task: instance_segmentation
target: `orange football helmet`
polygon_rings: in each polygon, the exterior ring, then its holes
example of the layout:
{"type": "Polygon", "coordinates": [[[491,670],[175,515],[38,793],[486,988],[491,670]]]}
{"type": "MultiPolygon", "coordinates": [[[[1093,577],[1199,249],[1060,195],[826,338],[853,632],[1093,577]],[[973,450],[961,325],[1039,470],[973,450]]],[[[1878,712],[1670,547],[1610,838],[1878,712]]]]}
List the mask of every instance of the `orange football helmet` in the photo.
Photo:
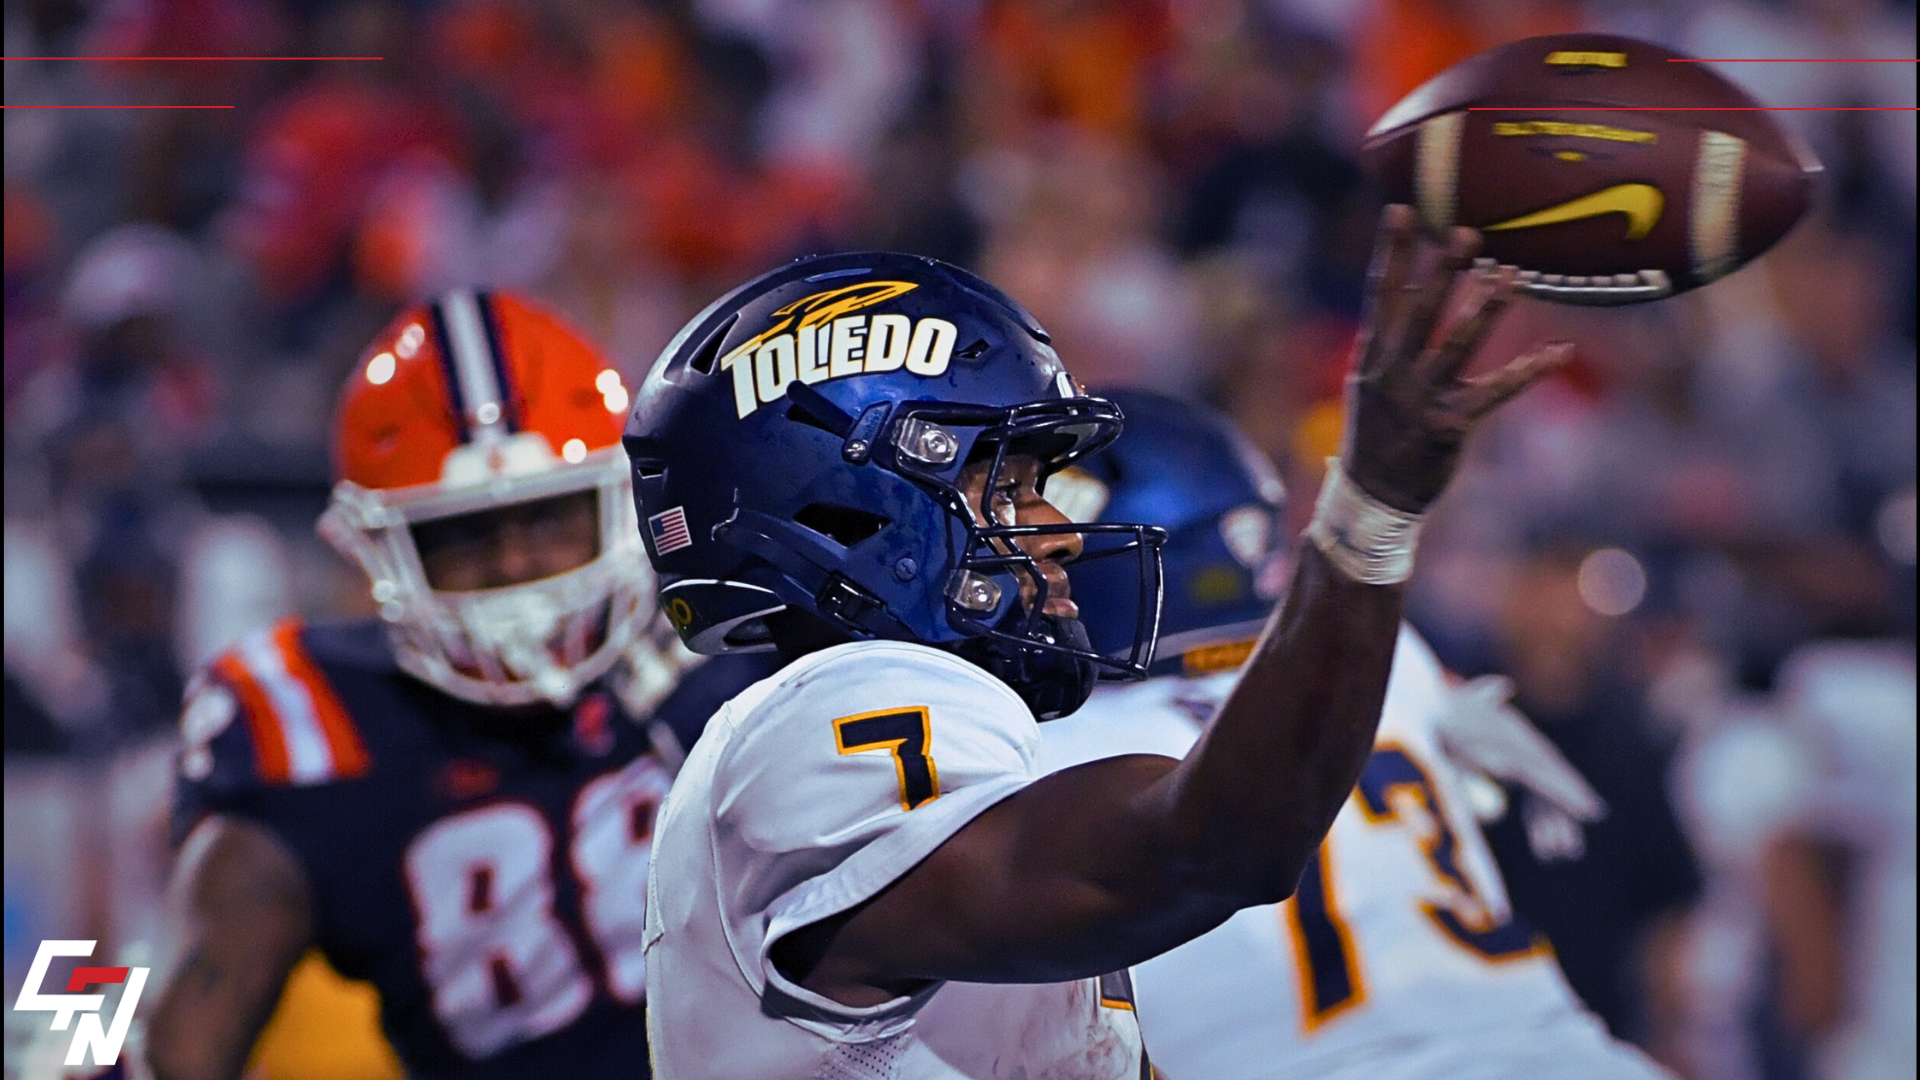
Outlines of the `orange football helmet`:
{"type": "Polygon", "coordinates": [[[639,543],[627,461],[618,439],[629,398],[617,375],[590,345],[552,315],[513,295],[456,290],[404,312],[371,343],[346,385],[335,420],[335,488],[317,527],[320,535],[365,570],[401,667],[424,681],[471,702],[508,706],[544,701],[564,706],[629,652],[643,652],[653,611],[653,580],[639,543]],[[595,557],[577,568],[523,583],[459,592],[434,588],[428,581],[412,529],[418,524],[587,491],[597,492],[599,541],[595,557]]]}

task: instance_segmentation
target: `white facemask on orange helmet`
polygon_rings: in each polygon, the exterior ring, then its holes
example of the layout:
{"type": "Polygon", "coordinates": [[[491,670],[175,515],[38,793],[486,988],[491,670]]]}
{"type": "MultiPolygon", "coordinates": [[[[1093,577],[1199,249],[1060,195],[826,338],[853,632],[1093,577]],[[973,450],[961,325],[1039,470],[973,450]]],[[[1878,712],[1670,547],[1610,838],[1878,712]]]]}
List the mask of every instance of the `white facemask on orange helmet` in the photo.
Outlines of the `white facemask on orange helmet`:
{"type": "Polygon", "coordinates": [[[627,461],[618,440],[628,398],[618,376],[585,341],[547,312],[511,295],[456,291],[404,312],[375,339],[350,377],[335,420],[335,488],[317,527],[321,536],[364,569],[403,670],[453,695],[481,704],[509,706],[543,702],[564,706],[629,652],[645,651],[644,633],[653,615],[653,579],[639,544],[627,461]],[[414,537],[413,526],[583,492],[596,494],[599,544],[592,558],[573,569],[516,584],[458,592],[431,587],[414,537]]]}

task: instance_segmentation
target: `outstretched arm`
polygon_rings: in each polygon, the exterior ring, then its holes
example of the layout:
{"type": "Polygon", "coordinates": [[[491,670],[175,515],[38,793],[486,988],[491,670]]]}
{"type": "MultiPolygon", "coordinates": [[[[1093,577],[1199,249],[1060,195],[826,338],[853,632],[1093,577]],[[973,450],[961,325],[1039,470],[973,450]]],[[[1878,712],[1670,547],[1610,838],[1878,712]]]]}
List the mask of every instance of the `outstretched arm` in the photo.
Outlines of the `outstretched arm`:
{"type": "Polygon", "coordinates": [[[872,1004],[937,979],[1015,982],[1056,981],[1109,971],[1143,960],[1207,931],[1239,908],[1286,898],[1355,783],[1374,740],[1402,610],[1410,543],[1393,543],[1395,515],[1418,515],[1439,495],[1455,468],[1466,432],[1475,421],[1565,360],[1567,347],[1546,346],[1478,379],[1460,376],[1512,292],[1509,274],[1474,272],[1456,297],[1453,283],[1478,250],[1478,234],[1458,228],[1432,268],[1418,268],[1417,224],[1410,208],[1388,209],[1370,276],[1369,307],[1349,396],[1342,469],[1329,474],[1330,491],[1348,493],[1344,505],[1323,501],[1283,605],[1274,613],[1237,687],[1207,733],[1183,761],[1137,754],[1094,762],[1045,777],[981,814],[913,869],[862,906],[789,935],[774,947],[773,960],[802,985],[850,1005],[872,1004]],[[1443,334],[1435,335],[1450,298],[1461,310],[1443,334]]]}
{"type": "Polygon", "coordinates": [[[157,1080],[232,1080],[240,1075],[257,1037],[271,1015],[287,977],[312,940],[310,897],[305,874],[294,856],[267,830],[239,819],[214,815],[198,824],[182,847],[172,887],[177,952],[146,1034],[149,1060],[157,1080]]]}

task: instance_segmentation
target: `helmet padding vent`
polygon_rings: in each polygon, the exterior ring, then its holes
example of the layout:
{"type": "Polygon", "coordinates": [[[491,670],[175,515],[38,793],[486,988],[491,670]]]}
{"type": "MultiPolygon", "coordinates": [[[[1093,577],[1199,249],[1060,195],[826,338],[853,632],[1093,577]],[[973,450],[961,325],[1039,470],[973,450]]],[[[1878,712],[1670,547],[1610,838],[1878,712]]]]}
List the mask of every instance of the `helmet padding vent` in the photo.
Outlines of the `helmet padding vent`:
{"type": "Polygon", "coordinates": [[[689,361],[689,367],[696,372],[705,375],[710,375],[713,371],[718,358],[721,346],[734,325],[738,322],[740,314],[736,313],[712,332],[689,361]]]}
{"type": "Polygon", "coordinates": [[[794,515],[794,522],[831,539],[845,547],[850,547],[876,534],[890,523],[890,519],[861,509],[825,503],[811,503],[794,515]]]}

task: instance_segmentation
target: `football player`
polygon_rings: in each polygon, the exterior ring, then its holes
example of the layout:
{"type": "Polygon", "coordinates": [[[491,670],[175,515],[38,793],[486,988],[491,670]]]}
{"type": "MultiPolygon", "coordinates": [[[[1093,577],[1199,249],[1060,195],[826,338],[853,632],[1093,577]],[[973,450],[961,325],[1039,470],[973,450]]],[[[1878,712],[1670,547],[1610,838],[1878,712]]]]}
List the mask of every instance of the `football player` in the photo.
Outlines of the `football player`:
{"type": "Polygon", "coordinates": [[[1771,992],[1778,1023],[1805,1047],[1806,1075],[1823,1080],[1856,1080],[1915,1075],[1916,931],[1912,916],[1916,897],[1915,668],[1911,642],[1834,639],[1803,644],[1781,664],[1771,701],[1740,700],[1723,685],[1697,698],[1694,739],[1675,767],[1680,806],[1709,873],[1707,895],[1692,915],[1682,961],[1688,983],[1704,989],[1686,1002],[1684,1047],[1694,1074],[1739,1080],[1761,1076],[1764,1053],[1753,1018],[1771,992]]]}
{"type": "Polygon", "coordinates": [[[659,815],[646,937],[652,1047],[662,1077],[1139,1077],[1148,1070],[1123,969],[1210,930],[1239,910],[1289,896],[1367,760],[1381,706],[1420,514],[1445,486],[1471,424],[1564,359],[1566,346],[1546,346],[1477,378],[1459,376],[1513,287],[1501,270],[1475,272],[1455,291],[1478,241],[1457,229],[1438,258],[1419,263],[1413,212],[1396,206],[1386,216],[1345,441],[1283,604],[1206,736],[1185,759],[1131,754],[1040,777],[1035,722],[1077,710],[1100,674],[1144,675],[1156,630],[1159,529],[1130,523],[1072,524],[1045,500],[1045,478],[1119,435],[1120,409],[1079,391],[1031,315],[982,279],[924,257],[861,253],[801,259],[719,298],[669,345],[644,384],[625,439],[663,608],[695,652],[774,647],[787,665],[717,712],[659,815]],[[1136,570],[1133,634],[1121,660],[1094,651],[1077,619],[1066,566],[1090,539],[1136,570]],[[1457,316],[1434,334],[1450,298],[1457,316]]]}
{"type": "Polygon", "coordinates": [[[347,383],[336,418],[335,488],[318,530],[367,573],[380,619],[332,627],[286,621],[240,642],[198,675],[186,698],[178,791],[180,951],[148,1028],[148,1055],[160,1078],[236,1078],[297,960],[314,948],[339,972],[378,989],[382,1027],[412,1077],[636,1076],[644,1072],[643,902],[653,815],[707,714],[751,678],[733,661],[679,673],[676,653],[649,636],[653,584],[635,539],[627,466],[616,439],[627,392],[595,350],[548,312],[511,295],[456,291],[402,313],[368,348],[347,383]]]}
{"type": "MultiPolygon", "coordinates": [[[[1513,917],[1465,787],[1489,775],[1516,780],[1571,828],[1599,816],[1603,805],[1577,772],[1505,702],[1498,682],[1453,686],[1419,634],[1403,624],[1393,658],[1379,731],[1360,778],[1290,900],[1240,910],[1216,929],[1131,969],[1140,1022],[1156,1065],[1172,1080],[1348,1077],[1657,1080],[1665,1075],[1631,1047],[1614,1042],[1572,994],[1546,943],[1513,917]]],[[[1099,689],[1077,714],[1042,728],[1041,768],[1046,772],[1124,753],[1186,754],[1230,695],[1273,601],[1260,595],[1261,573],[1279,553],[1271,546],[1281,510],[1281,484],[1270,465],[1224,418],[1201,407],[1142,391],[1107,394],[1126,412],[1127,436],[1052,479],[1049,494],[1077,520],[1151,520],[1167,529],[1162,637],[1148,682],[1099,689]]],[[[1103,560],[1076,574],[1074,594],[1096,652],[1126,647],[1131,596],[1103,560]]]]}

